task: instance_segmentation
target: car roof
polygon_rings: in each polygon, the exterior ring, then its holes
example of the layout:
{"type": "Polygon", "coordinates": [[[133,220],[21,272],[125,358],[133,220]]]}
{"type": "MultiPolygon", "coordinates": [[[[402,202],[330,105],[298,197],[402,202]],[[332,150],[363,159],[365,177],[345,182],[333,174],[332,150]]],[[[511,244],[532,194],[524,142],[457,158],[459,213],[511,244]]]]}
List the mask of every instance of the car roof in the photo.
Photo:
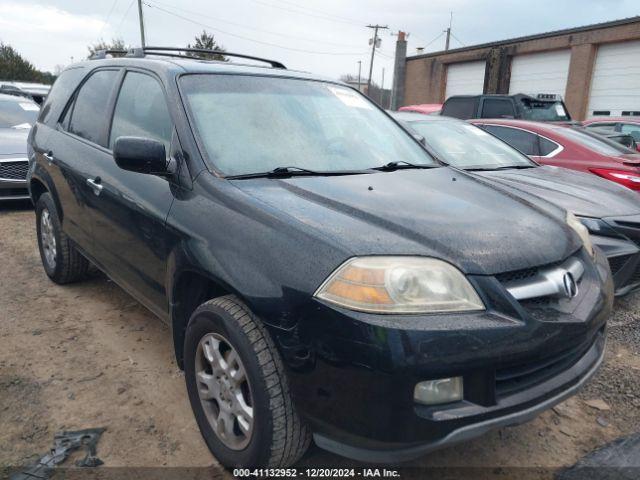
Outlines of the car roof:
{"type": "Polygon", "coordinates": [[[390,115],[397,120],[409,123],[418,122],[448,122],[465,123],[460,120],[455,118],[438,115],[431,115],[408,111],[389,111],[390,115]]]}
{"type": "Polygon", "coordinates": [[[68,68],[73,68],[79,66],[92,69],[102,66],[118,66],[148,68],[162,74],[201,73],[234,74],[268,76],[286,78],[295,78],[328,82],[349,86],[341,81],[305,72],[260,65],[217,61],[186,57],[180,58],[149,54],[143,57],[120,57],[90,60],[74,64],[68,68]]]}

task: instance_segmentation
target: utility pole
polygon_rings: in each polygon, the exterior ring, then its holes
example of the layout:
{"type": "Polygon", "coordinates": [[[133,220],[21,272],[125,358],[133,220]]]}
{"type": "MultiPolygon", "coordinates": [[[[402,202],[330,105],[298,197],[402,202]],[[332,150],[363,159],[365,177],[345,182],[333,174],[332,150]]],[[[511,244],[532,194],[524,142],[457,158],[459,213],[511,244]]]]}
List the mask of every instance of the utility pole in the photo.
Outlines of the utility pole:
{"type": "Polygon", "coordinates": [[[388,108],[388,107],[385,103],[384,83],[385,77],[385,69],[383,66],[382,71],[381,85],[380,92],[380,103],[384,108],[388,108]]]}
{"type": "Polygon", "coordinates": [[[446,34],[446,38],[445,51],[447,51],[449,50],[450,42],[451,30],[452,22],[452,18],[453,14],[451,11],[450,18],[450,23],[449,27],[445,30],[446,34]]]}
{"type": "Polygon", "coordinates": [[[360,60],[356,63],[358,63],[358,91],[362,92],[361,83],[361,73],[362,61],[360,60]]]}
{"type": "Polygon", "coordinates": [[[138,0],[138,6],[139,22],[140,26],[141,46],[143,48],[145,48],[145,39],[144,26],[143,13],[142,4],[142,0],[138,0]]]}
{"type": "Polygon", "coordinates": [[[370,95],[372,77],[375,52],[378,42],[378,30],[388,29],[388,26],[382,26],[377,24],[375,25],[368,25],[367,28],[374,29],[374,35],[372,45],[372,49],[369,75],[367,87],[367,95],[370,95]]]}

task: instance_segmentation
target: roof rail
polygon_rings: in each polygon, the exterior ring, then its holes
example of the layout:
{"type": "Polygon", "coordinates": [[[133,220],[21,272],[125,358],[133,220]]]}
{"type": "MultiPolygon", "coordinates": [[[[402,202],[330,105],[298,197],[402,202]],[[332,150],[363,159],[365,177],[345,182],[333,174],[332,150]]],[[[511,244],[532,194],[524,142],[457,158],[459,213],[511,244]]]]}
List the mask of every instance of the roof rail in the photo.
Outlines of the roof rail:
{"type": "Polygon", "coordinates": [[[146,54],[147,54],[177,57],[175,56],[184,57],[181,53],[195,53],[214,54],[251,60],[262,62],[269,64],[274,68],[282,69],[286,69],[285,65],[278,61],[247,55],[234,53],[218,50],[204,49],[188,48],[166,47],[145,47],[141,50],[146,54]],[[167,52],[178,52],[175,54],[165,52],[167,52]]]}

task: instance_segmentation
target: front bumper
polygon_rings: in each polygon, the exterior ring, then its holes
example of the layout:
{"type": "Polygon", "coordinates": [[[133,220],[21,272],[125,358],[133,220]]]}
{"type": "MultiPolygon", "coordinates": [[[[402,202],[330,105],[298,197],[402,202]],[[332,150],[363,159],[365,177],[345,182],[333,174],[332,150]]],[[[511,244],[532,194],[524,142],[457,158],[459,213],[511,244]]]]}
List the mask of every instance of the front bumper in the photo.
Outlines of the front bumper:
{"type": "MultiPolygon", "coordinates": [[[[523,404],[518,404],[518,399],[505,399],[502,405],[497,405],[496,410],[500,411],[500,415],[483,421],[462,426],[452,431],[444,437],[429,443],[401,448],[391,445],[386,448],[364,448],[346,444],[318,433],[313,434],[314,441],[319,447],[336,454],[364,462],[392,464],[411,460],[438,449],[475,438],[497,428],[522,424],[532,420],[541,413],[575,394],[597,371],[603,360],[605,351],[605,334],[599,334],[597,339],[585,355],[572,367],[553,379],[540,384],[529,392],[534,398],[523,404]],[[557,383],[564,383],[563,387],[557,388],[557,383]],[[514,403],[511,407],[503,404],[514,403]]],[[[455,411],[447,414],[456,415],[455,411]]]]}
{"type": "Polygon", "coordinates": [[[485,312],[466,314],[398,317],[349,312],[318,302],[314,310],[301,320],[298,328],[289,332],[273,332],[289,371],[289,382],[298,410],[309,424],[320,447],[357,460],[391,463],[408,460],[440,447],[471,438],[497,427],[525,422],[574,393],[596,371],[604,352],[605,325],[613,304],[613,283],[605,257],[598,252],[596,264],[587,262],[578,297],[555,302],[517,301],[507,293],[498,277],[480,276],[470,277],[488,307],[485,312]],[[413,401],[413,390],[418,381],[463,376],[464,400],[434,407],[417,404],[413,401]]]}

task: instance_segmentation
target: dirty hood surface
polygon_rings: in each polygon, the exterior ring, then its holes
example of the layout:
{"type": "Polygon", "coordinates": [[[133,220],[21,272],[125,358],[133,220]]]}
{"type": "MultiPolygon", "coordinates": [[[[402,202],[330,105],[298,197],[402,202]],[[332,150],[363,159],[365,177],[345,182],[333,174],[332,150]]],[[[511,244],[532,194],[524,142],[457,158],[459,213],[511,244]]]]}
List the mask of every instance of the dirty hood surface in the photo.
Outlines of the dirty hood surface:
{"type": "Polygon", "coordinates": [[[551,263],[563,259],[579,247],[578,239],[564,223],[565,211],[545,202],[538,202],[541,206],[483,179],[445,167],[425,170],[402,170],[359,175],[324,177],[297,177],[285,179],[249,179],[233,181],[234,185],[245,193],[278,211],[298,228],[309,230],[310,234],[334,243],[354,255],[425,255],[443,259],[457,266],[467,273],[492,274],[551,263]]]}
{"type": "Polygon", "coordinates": [[[601,178],[595,175],[557,167],[547,166],[537,168],[505,170],[497,171],[475,172],[484,177],[518,190],[540,197],[580,216],[599,218],[610,216],[619,216],[640,214],[640,194],[607,180],[601,178]]]}

